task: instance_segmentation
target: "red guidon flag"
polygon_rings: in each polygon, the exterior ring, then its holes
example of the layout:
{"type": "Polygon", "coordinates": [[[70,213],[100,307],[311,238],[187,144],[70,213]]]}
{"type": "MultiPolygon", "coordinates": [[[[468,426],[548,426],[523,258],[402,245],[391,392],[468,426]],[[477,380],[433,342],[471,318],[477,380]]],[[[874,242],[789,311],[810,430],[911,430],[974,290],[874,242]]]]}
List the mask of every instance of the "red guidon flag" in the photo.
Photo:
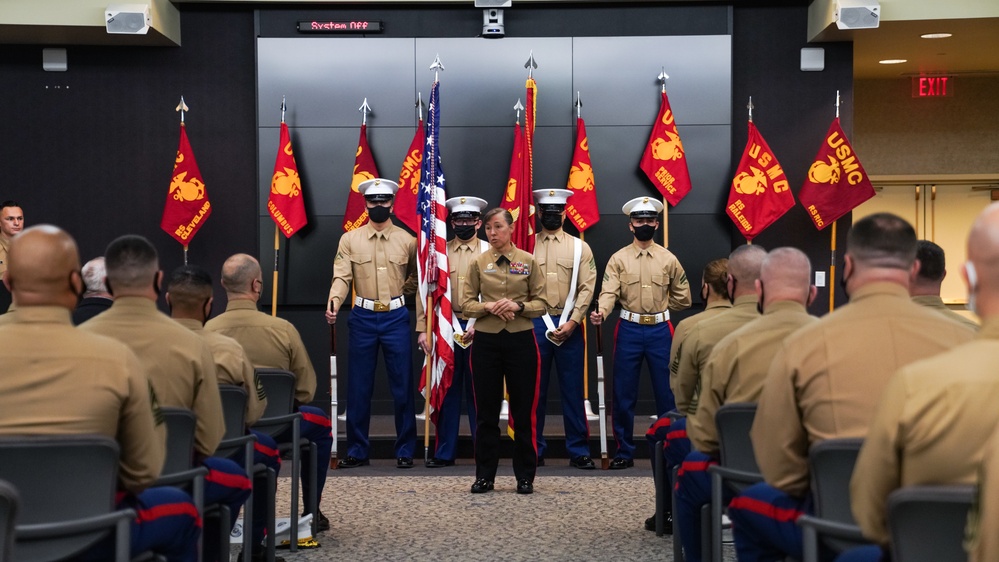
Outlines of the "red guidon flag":
{"type": "Polygon", "coordinates": [[[533,195],[528,183],[524,178],[526,167],[524,163],[525,156],[524,149],[524,136],[519,122],[515,126],[514,143],[510,167],[510,173],[506,190],[500,206],[510,212],[514,221],[514,229],[512,235],[512,242],[518,248],[533,252],[533,249],[527,250],[528,245],[532,244],[534,239],[534,222],[533,195]]]}
{"type": "Polygon", "coordinates": [[[692,188],[684,150],[666,93],[663,91],[661,95],[661,107],[656,121],[653,127],[647,146],[640,162],[640,168],[671,205],[675,206],[692,188]]]}
{"type": "Polygon", "coordinates": [[[794,205],[794,198],[789,189],[789,183],[778,161],[752,121],[750,121],[748,141],[731,186],[726,212],[747,240],[751,240],[785,213],[794,205]]]}
{"type": "Polygon", "coordinates": [[[400,187],[395,198],[394,215],[415,233],[420,230],[420,222],[417,211],[417,202],[424,146],[425,133],[422,118],[418,124],[417,131],[403,161],[398,182],[400,187]]]}
{"type": "Polygon", "coordinates": [[[814,161],[809,168],[808,175],[799,194],[799,200],[808,212],[816,227],[820,230],[832,223],[854,208],[875,195],[873,186],[841,127],[838,116],[832,123],[814,161]]]}
{"type": "Polygon", "coordinates": [[[379,177],[374,159],[367,141],[366,124],[361,124],[360,136],[357,148],[350,192],[348,198],[343,225],[344,233],[364,225],[368,219],[368,214],[364,197],[357,189],[361,182],[379,177]]]}
{"type": "Polygon", "coordinates": [[[181,122],[180,131],[180,139],[167,197],[161,221],[161,228],[182,244],[186,246],[210,215],[212,209],[205,186],[186,133],[185,125],[181,122]]]}
{"type": "Polygon", "coordinates": [[[294,156],[288,128],[285,122],[281,122],[279,148],[277,154],[267,207],[272,218],[286,237],[290,237],[307,223],[302,186],[294,156]]]}
{"type": "Polygon", "coordinates": [[[583,119],[577,117],[577,137],[567,185],[568,190],[573,191],[573,195],[568,201],[566,207],[566,216],[571,220],[578,230],[582,232],[599,221],[599,215],[598,204],[595,192],[595,183],[588,145],[588,140],[583,119]]]}

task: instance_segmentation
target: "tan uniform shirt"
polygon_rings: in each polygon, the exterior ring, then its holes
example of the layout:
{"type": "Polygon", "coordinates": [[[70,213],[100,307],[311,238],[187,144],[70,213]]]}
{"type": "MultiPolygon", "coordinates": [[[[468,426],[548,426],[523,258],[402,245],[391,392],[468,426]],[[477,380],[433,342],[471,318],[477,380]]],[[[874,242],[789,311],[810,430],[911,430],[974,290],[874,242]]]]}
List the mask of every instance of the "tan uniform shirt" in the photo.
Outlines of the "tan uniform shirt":
{"type": "Polygon", "coordinates": [[[195,450],[202,455],[213,454],[225,432],[215,366],[209,347],[202,339],[159,311],[153,301],[142,297],[119,297],[107,311],[80,325],[79,329],[111,337],[126,344],[138,357],[155,392],[161,406],[185,408],[193,411],[197,419],[195,434],[195,450]]]}
{"type": "MultiPolygon", "coordinates": [[[[461,301],[469,265],[481,253],[484,244],[487,251],[490,247],[477,237],[466,243],[456,238],[448,241],[447,246],[450,274],[450,282],[452,306],[454,313],[460,318],[465,318],[461,309],[461,301]]],[[[416,332],[421,333],[426,331],[425,306],[421,299],[417,299],[416,332]]]]}
{"type": "Polygon", "coordinates": [[[252,364],[256,368],[275,368],[290,371],[296,376],[296,389],[295,400],[306,405],[313,399],[317,385],[316,374],[299,332],[290,322],[258,311],[255,303],[245,299],[230,300],[224,313],[208,321],[205,325],[205,330],[220,333],[234,339],[241,344],[252,364]]]}
{"type": "Polygon", "coordinates": [[[599,311],[606,319],[614,307],[615,302],[619,302],[622,308],[635,313],[652,314],[671,310],[676,311],[688,308],[691,304],[690,288],[684,270],[675,256],[666,248],[654,243],[646,249],[641,248],[634,242],[612,255],[607,264],[598,301],[599,311]]]}
{"type": "Polygon", "coordinates": [[[0,327],[0,341],[4,341],[0,361],[0,435],[18,435],[99,434],[114,438],[120,445],[119,480],[122,489],[137,493],[159,478],[165,456],[165,431],[162,425],[157,428],[152,404],[150,386],[137,357],[128,347],[110,338],[76,330],[70,321],[70,311],[62,307],[39,307],[19,308],[15,321],[0,327]]]}
{"type": "Polygon", "coordinates": [[[956,321],[969,327],[975,330],[979,330],[979,324],[968,318],[950,309],[943,301],[941,297],[929,295],[912,297],[912,301],[920,305],[930,308],[939,312],[951,320],[956,321]]]}
{"type": "Polygon", "coordinates": [[[687,418],[687,434],[692,444],[697,450],[713,456],[718,456],[719,446],[715,416],[719,408],[726,403],[753,403],[757,402],[774,355],[783,339],[801,327],[817,320],[799,303],[791,301],[780,301],[769,304],[764,314],[721,339],[714,347],[701,373],[701,389],[696,412],[687,418]]]}
{"type": "Polygon", "coordinates": [[[757,306],[757,298],[755,294],[741,296],[736,299],[733,307],[729,310],[699,323],[689,332],[681,346],[677,348],[675,357],[671,363],[670,384],[675,398],[677,410],[682,413],[693,414],[697,411],[702,372],[715,345],[723,338],[744,325],[760,318],[757,306]],[[672,369],[676,362],[676,370],[672,369]]]}
{"type": "Polygon", "coordinates": [[[251,425],[260,419],[267,405],[266,394],[261,384],[255,375],[253,366],[242,346],[235,340],[219,333],[205,330],[201,322],[191,319],[174,319],[179,323],[205,339],[209,346],[215,363],[218,383],[242,387],[247,393],[247,400],[245,418],[246,425],[251,425]]]}
{"type": "Polygon", "coordinates": [[[544,298],[545,290],[545,280],[532,255],[514,247],[508,254],[501,254],[490,246],[488,251],[481,254],[470,264],[462,296],[462,311],[467,318],[478,318],[474,329],[485,333],[515,332],[534,329],[531,318],[539,317],[546,312],[548,305],[544,298]],[[485,310],[483,302],[494,302],[503,298],[522,303],[524,307],[511,321],[507,322],[485,310]]]}
{"type": "Polygon", "coordinates": [[[672,373],[678,367],[678,348],[698,323],[730,310],[732,307],[731,303],[726,300],[712,302],[712,303],[706,306],[705,310],[688,317],[677,324],[674,330],[670,352],[671,362],[670,368],[672,373]],[[673,367],[675,362],[677,367],[673,367]]]}
{"type": "Polygon", "coordinates": [[[6,272],[8,265],[8,261],[7,256],[10,244],[10,240],[4,236],[0,234],[0,277],[6,272]]]}
{"type": "MultiPolygon", "coordinates": [[[[899,487],[917,485],[972,484],[977,483],[977,472],[991,432],[982,428],[995,428],[999,422],[999,377],[995,360],[999,355],[999,318],[984,324],[978,338],[939,355],[903,367],[888,381],[861,450],[851,483],[851,504],[854,515],[865,536],[875,542],[886,545],[889,539],[886,520],[887,496],[899,487]]],[[[992,528],[991,534],[999,534],[999,528],[992,528]]]]}
{"type": "Polygon", "coordinates": [[[939,314],[911,302],[905,287],[893,282],[869,283],[851,294],[850,302],[812,324],[800,329],[784,340],[772,363],[761,394],[751,434],[757,462],[767,483],[795,496],[802,496],[809,488],[808,449],[813,444],[830,438],[865,437],[887,381],[900,367],[947,350],[972,338],[974,331],[955,323],[941,322],[939,314]]]}
{"type": "Polygon", "coordinates": [[[379,233],[370,222],[363,226],[342,235],[334,262],[334,270],[328,300],[334,300],[334,310],[338,309],[350,295],[352,282],[356,292],[355,296],[388,304],[391,299],[404,294],[414,294],[416,287],[416,251],[415,238],[403,229],[391,224],[379,233]]]}
{"type": "Polygon", "coordinates": [[[999,559],[999,535],[996,531],[999,527],[999,427],[989,437],[978,474],[978,484],[977,497],[968,516],[966,548],[969,552],[969,562],[994,562],[999,559]]]}
{"type": "MultiPolygon", "coordinates": [[[[534,255],[537,265],[545,276],[545,300],[551,305],[548,313],[555,317],[554,322],[557,324],[567,298],[572,278],[574,258],[574,237],[560,229],[556,232],[551,234],[543,232],[537,234],[534,255]]],[[[579,324],[584,320],[593,297],[596,278],[596,264],[590,247],[585,241],[581,241],[581,253],[577,276],[574,307],[567,319],[572,320],[579,324]]]]}

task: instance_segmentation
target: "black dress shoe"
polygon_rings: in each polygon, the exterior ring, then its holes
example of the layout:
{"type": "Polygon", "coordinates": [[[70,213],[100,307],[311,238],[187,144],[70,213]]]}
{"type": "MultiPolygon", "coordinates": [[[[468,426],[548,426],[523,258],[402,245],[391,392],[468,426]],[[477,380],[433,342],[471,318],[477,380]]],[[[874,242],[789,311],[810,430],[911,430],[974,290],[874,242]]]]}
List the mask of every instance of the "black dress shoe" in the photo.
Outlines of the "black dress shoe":
{"type": "Polygon", "coordinates": [[[617,457],[613,459],[609,465],[609,469],[614,470],[624,469],[629,468],[634,466],[634,462],[633,459],[629,459],[617,457]]]}
{"type": "Polygon", "coordinates": [[[455,462],[454,460],[448,460],[435,457],[427,461],[426,462],[426,467],[431,468],[440,468],[445,467],[454,466],[455,462]]]}
{"type": "MultiPolygon", "coordinates": [[[[673,535],[673,522],[672,513],[665,514],[664,529],[664,534],[673,535]]],[[[646,530],[655,532],[656,530],[655,514],[645,520],[644,525],[646,530]]]]}
{"type": "Polygon", "coordinates": [[[413,468],[414,464],[412,457],[397,457],[397,468],[406,469],[413,468]]]}
{"type": "Polygon", "coordinates": [[[595,462],[588,456],[585,455],[581,456],[575,457],[570,460],[570,466],[575,468],[588,470],[591,469],[595,469],[595,462]]]}
{"type": "Polygon", "coordinates": [[[328,531],[330,528],[330,524],[328,519],[320,510],[316,517],[316,527],[318,532],[328,531]]]}
{"type": "Polygon", "coordinates": [[[518,494],[533,494],[533,484],[529,480],[525,479],[519,479],[518,482],[516,492],[518,494]]]}
{"type": "Polygon", "coordinates": [[[349,456],[339,461],[338,466],[340,468],[354,468],[362,466],[368,466],[370,463],[369,459],[359,459],[353,456],[349,456]]]}
{"type": "Polygon", "coordinates": [[[482,478],[480,478],[475,481],[471,487],[471,493],[475,494],[488,492],[494,489],[494,485],[493,481],[482,478]]]}

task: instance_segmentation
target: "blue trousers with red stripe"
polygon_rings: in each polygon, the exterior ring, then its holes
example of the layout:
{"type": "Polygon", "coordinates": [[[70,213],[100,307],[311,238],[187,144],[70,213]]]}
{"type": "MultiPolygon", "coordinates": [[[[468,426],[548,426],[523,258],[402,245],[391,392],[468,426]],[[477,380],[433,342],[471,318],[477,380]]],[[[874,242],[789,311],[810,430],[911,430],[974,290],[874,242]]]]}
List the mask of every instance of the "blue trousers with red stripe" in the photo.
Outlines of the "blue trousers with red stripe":
{"type": "Polygon", "coordinates": [[[202,463],[209,471],[204,484],[204,497],[205,505],[222,504],[228,507],[230,514],[230,520],[226,522],[224,528],[219,528],[217,521],[207,521],[205,525],[205,560],[210,562],[221,559],[222,553],[218,552],[218,533],[229,534],[236,522],[240,509],[250,495],[251,483],[244,468],[232,460],[218,457],[207,457],[202,463]]]}
{"type": "MultiPolygon", "coordinates": [[[[674,515],[674,525],[679,525],[679,534],[683,547],[686,562],[701,562],[703,555],[701,548],[701,534],[709,530],[702,529],[700,515],[703,506],[711,503],[711,479],[707,470],[709,466],[717,464],[717,460],[710,456],[699,451],[693,451],[687,455],[680,466],[675,487],[677,502],[677,511],[674,515]]],[[[723,502],[728,503],[734,494],[726,486],[723,490],[723,502]]]]}
{"type": "MultiPolygon", "coordinates": [[[[541,318],[535,318],[534,323],[535,339],[538,345],[540,365],[540,381],[537,412],[536,410],[538,458],[544,458],[547,446],[543,434],[545,422],[547,399],[552,363],[556,366],[561,400],[567,450],[569,457],[590,456],[589,440],[589,427],[585,412],[583,378],[585,347],[583,329],[578,326],[561,346],[556,346],[545,337],[547,326],[541,318]]],[[[552,317],[553,322],[558,323],[559,317],[552,317]]]]}
{"type": "Polygon", "coordinates": [[[794,497],[766,483],[759,483],[745,489],[730,502],[728,513],[732,523],[737,556],[739,561],[782,561],[788,556],[800,560],[803,555],[803,536],[801,528],[795,523],[800,515],[812,513],[812,502],[809,494],[804,498],[794,497]]]}
{"type": "Polygon", "coordinates": [[[663,413],[675,408],[675,401],[669,386],[669,352],[672,340],[673,329],[670,321],[654,325],[642,325],[627,321],[619,320],[616,328],[614,358],[613,403],[613,429],[617,447],[615,458],[633,459],[635,450],[634,437],[634,411],[637,401],[639,378],[643,358],[648,365],[651,377],[657,412],[663,413]]]}
{"type": "Polygon", "coordinates": [[[686,418],[673,419],[664,415],[655,421],[646,432],[646,436],[650,449],[650,459],[654,470],[655,454],[655,444],[659,441],[664,441],[664,447],[663,454],[666,461],[667,473],[671,474],[674,467],[682,463],[692,449],[686,430],[686,418]]]}
{"type": "Polygon", "coordinates": [[[393,397],[396,433],[395,456],[413,458],[415,449],[416,437],[415,410],[415,385],[412,373],[411,334],[408,309],[402,308],[386,312],[376,312],[357,307],[353,307],[348,322],[348,340],[350,355],[348,366],[346,425],[347,455],[363,460],[369,458],[369,432],[374,379],[379,347],[383,349],[390,390],[393,397]]]}
{"type": "MultiPolygon", "coordinates": [[[[313,460],[307,452],[302,455],[302,464],[300,472],[303,498],[315,497],[317,509],[320,503],[327,476],[333,440],[331,432],[332,424],[330,419],[323,410],[312,406],[300,406],[298,410],[302,415],[302,419],[300,423],[300,436],[316,444],[317,456],[313,460]],[[311,490],[308,476],[310,463],[315,463],[317,478],[317,490],[311,490]]],[[[292,437],[291,429],[275,437],[278,443],[290,442],[292,437]]]]}
{"type": "MultiPolygon", "coordinates": [[[[469,428],[474,439],[476,423],[476,414],[472,384],[469,350],[454,344],[454,367],[452,383],[448,389],[437,419],[435,448],[434,457],[440,459],[451,461],[456,458],[461,418],[462,397],[465,396],[467,405],[469,428]]],[[[464,329],[468,321],[458,319],[464,329]]]]}
{"type": "MultiPolygon", "coordinates": [[[[136,495],[125,495],[117,502],[117,508],[133,508],[137,514],[130,524],[131,553],[133,557],[145,552],[153,552],[163,556],[170,562],[193,562],[198,561],[197,542],[202,530],[202,523],[190,496],[181,489],[172,487],[152,487],[136,495]]],[[[81,556],[81,560],[105,561],[114,559],[113,537],[109,537],[81,556]]]]}

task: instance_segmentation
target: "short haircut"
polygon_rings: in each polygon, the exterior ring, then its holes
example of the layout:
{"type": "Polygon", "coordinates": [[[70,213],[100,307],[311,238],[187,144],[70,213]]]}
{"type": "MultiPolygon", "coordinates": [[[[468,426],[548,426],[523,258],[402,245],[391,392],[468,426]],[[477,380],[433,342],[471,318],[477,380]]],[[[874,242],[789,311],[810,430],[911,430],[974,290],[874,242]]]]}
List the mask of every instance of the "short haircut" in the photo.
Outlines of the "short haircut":
{"type": "Polygon", "coordinates": [[[703,283],[711,287],[712,291],[717,294],[726,299],[730,298],[727,288],[727,272],[728,258],[721,258],[710,262],[704,267],[702,278],[703,283]]]}
{"type": "Polygon", "coordinates": [[[728,263],[728,274],[741,283],[754,283],[759,277],[761,267],[763,261],[767,255],[767,250],[763,247],[759,245],[751,245],[748,244],[737,247],[729,256],[728,263]]]}
{"type": "Polygon", "coordinates": [[[202,306],[212,295],[212,279],[209,273],[203,268],[196,265],[190,264],[178,267],[171,273],[167,282],[167,290],[170,294],[170,301],[172,306],[184,308],[194,308],[202,306]]]}
{"type": "Polygon", "coordinates": [[[21,208],[21,206],[17,201],[13,200],[6,200],[1,203],[0,204],[0,209],[6,208],[9,207],[14,207],[21,208]]]}
{"type": "Polygon", "coordinates": [[[487,222],[493,217],[497,215],[502,214],[504,219],[507,224],[512,226],[514,221],[511,213],[506,209],[499,207],[488,210],[483,217],[483,222],[487,222]]]}
{"type": "Polygon", "coordinates": [[[105,282],[106,273],[105,264],[105,258],[102,256],[89,260],[82,268],[81,273],[87,292],[107,292],[107,288],[105,282]]]}
{"type": "Polygon", "coordinates": [[[920,261],[920,267],[918,273],[918,277],[934,282],[939,282],[944,279],[946,272],[945,254],[943,249],[939,245],[927,240],[919,240],[917,243],[916,258],[920,261]]]}
{"type": "Polygon", "coordinates": [[[870,267],[898,269],[910,269],[916,256],[917,239],[913,226],[900,217],[890,213],[876,213],[863,218],[853,224],[848,233],[846,252],[852,256],[854,260],[870,267]]]}
{"type": "Polygon", "coordinates": [[[221,282],[226,291],[236,293],[245,293],[250,291],[252,281],[262,274],[259,264],[253,257],[246,254],[236,254],[229,257],[223,265],[221,282]]]}
{"type": "Polygon", "coordinates": [[[154,284],[156,274],[159,270],[158,255],[156,249],[146,238],[136,235],[124,235],[111,242],[105,252],[105,263],[109,287],[115,290],[122,288],[140,289],[154,284]]]}

